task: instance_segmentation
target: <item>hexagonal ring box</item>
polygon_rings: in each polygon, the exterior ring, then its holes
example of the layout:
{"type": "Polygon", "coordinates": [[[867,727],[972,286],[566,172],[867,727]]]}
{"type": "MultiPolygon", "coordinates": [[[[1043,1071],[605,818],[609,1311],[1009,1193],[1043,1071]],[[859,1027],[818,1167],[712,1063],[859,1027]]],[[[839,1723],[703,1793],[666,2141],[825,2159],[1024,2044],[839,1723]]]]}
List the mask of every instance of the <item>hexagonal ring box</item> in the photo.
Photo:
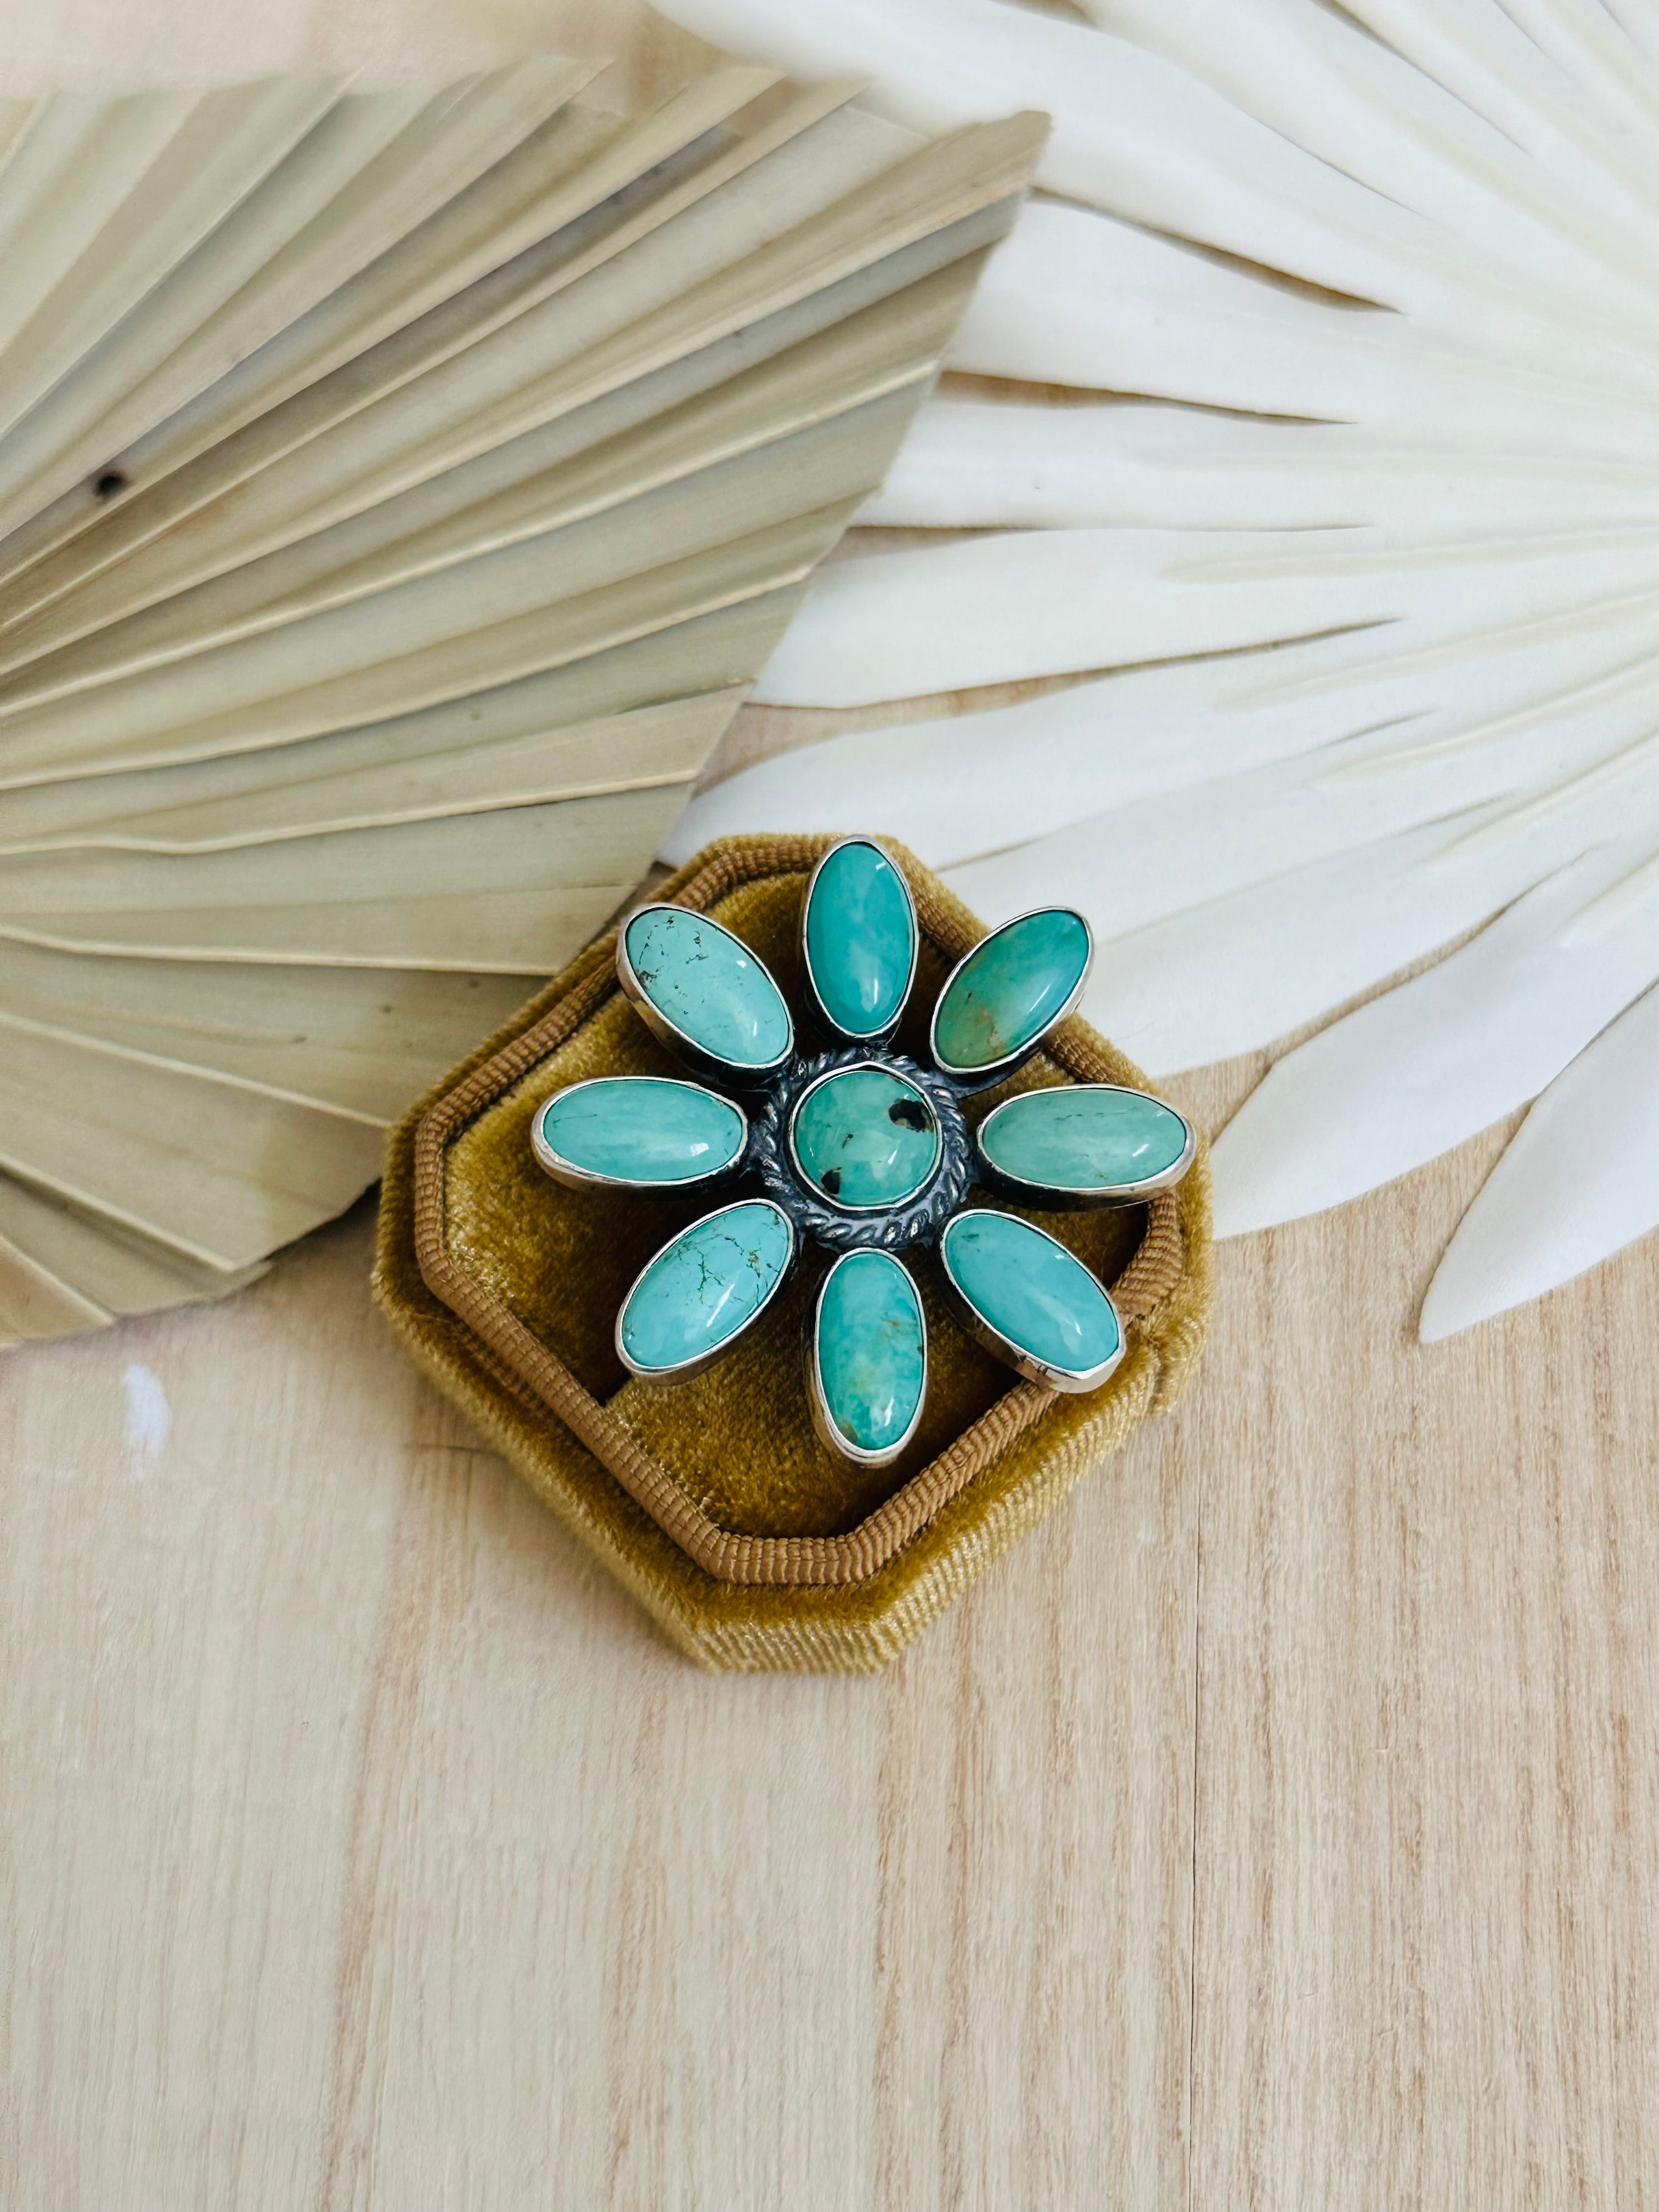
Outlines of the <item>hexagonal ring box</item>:
{"type": "Polygon", "coordinates": [[[1201,1343],[1210,1291],[1208,1168],[1201,1143],[1071,1011],[1086,972],[1086,927],[1061,910],[989,933],[902,848],[882,839],[750,837],[724,841],[696,857],[614,934],[599,940],[410,1113],[390,1141],[376,1273],[376,1295],[416,1358],[683,1648],[714,1668],[868,1671],[884,1663],[1151,1412],[1166,1409],[1189,1373],[1201,1343]],[[1109,1146],[1124,1152],[1123,1112],[1134,1116],[1138,1166],[1101,1193],[1068,1188],[1052,1165],[1085,1119],[1108,1109],[1109,1146]],[[986,993],[1018,965],[1026,994],[1047,988],[1048,1011],[1009,1052],[984,1041],[986,993]],[[699,997],[703,1042],[681,1030],[672,962],[723,960],[744,990],[699,997]],[[833,959],[820,916],[852,908],[867,941],[833,959]],[[757,1009],[739,1039],[710,1028],[721,1006],[757,1009]],[[1061,1085],[1086,1086],[1068,1113],[1042,1101],[1009,1110],[1061,1085]],[[1030,984],[1033,950],[1060,979],[1030,984]],[[1032,1299],[1008,1299],[1036,1261],[1032,1299]],[[908,926],[902,990],[891,949],[908,926]]]}

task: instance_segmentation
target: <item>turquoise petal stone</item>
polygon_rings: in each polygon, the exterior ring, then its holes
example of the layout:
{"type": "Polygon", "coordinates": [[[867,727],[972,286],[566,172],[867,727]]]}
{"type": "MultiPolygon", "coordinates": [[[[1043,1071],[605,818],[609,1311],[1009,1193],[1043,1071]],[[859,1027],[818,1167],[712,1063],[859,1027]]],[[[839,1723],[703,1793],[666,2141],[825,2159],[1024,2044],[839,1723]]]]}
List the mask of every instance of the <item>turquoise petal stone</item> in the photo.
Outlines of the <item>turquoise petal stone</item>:
{"type": "Polygon", "coordinates": [[[991,1166],[1024,1183],[1058,1192],[1098,1193],[1138,1184],[1172,1169],[1185,1150],[1189,1132],[1182,1117],[1161,1101],[1136,1091],[1104,1085],[1064,1085],[1024,1093],[998,1107],[979,1130],[979,1146],[991,1166]]]}
{"type": "Polygon", "coordinates": [[[797,1163],[807,1182],[845,1209],[873,1210],[898,1205],[925,1186],[939,1157],[940,1135],[932,1107],[916,1086],[885,1067],[855,1066],[824,1079],[806,1094],[793,1117],[790,1139],[797,1163]]]}
{"type": "Polygon", "coordinates": [[[1097,1280],[1066,1248],[1021,1218],[994,1211],[976,1209],[956,1216],[947,1225],[939,1248],[948,1273],[959,1292],[985,1322],[1018,1349],[1069,1376],[1090,1374],[1115,1356],[1121,1341],[1117,1315],[1097,1280]]]}
{"type": "Polygon", "coordinates": [[[672,1370],[726,1346],[759,1313],[783,1279],[793,1254],[793,1235],[786,1216],[769,1201],[756,1199],[722,1209],[684,1230],[653,1258],[632,1289],[617,1322],[618,1341],[635,1366],[651,1374],[672,1370]]]}
{"type": "Polygon", "coordinates": [[[925,1325],[917,1291],[907,1269],[889,1254],[871,1250],[854,1253],[839,1262],[827,1278],[817,1310],[816,1338],[817,1369],[823,1400],[833,1425],[848,1442],[866,1453],[887,1453],[899,1447],[920,1408],[925,1382],[925,1325]]]}
{"type": "Polygon", "coordinates": [[[811,980],[823,1012],[838,1030],[853,1039],[878,1036],[896,1022],[908,993],[916,958],[917,930],[907,887],[895,866],[872,844],[856,841],[835,848],[819,866],[811,887],[805,922],[805,942],[811,980]]]}
{"type": "Polygon", "coordinates": [[[738,939],[704,915],[666,906],[645,909],[629,922],[624,936],[628,959],[647,999],[674,1027],[704,1053],[738,1069],[769,1069],[787,1054],[793,1045],[793,1027],[786,1004],[766,967],[738,939]]]}
{"type": "Polygon", "coordinates": [[[719,1174],[734,1164],[743,1152],[747,1133],[744,1117],[733,1104],[695,1084],[664,1079],[630,1077],[594,1079],[556,1094],[542,1109],[538,1126],[543,1143],[560,1160],[584,1174],[628,1183],[678,1184],[719,1174]]]}
{"type": "Polygon", "coordinates": [[[1059,1017],[1087,968],[1090,936],[1082,917],[1069,909],[1055,908],[1034,912],[1005,926],[975,947],[955,973],[941,997],[934,1016],[933,1049],[939,1066],[953,1073],[969,1074],[988,1069],[1033,1045],[1059,1017]]]}

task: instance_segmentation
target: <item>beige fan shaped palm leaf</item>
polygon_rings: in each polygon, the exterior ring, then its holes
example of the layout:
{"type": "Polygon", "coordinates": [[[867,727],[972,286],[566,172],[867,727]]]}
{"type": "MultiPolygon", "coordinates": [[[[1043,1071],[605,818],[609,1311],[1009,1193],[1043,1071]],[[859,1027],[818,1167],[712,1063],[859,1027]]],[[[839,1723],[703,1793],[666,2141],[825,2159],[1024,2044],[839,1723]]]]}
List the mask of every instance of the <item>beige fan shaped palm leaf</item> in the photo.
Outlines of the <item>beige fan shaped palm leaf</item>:
{"type": "Polygon", "coordinates": [[[1007,229],[1043,131],[1033,117],[927,137],[853,107],[847,83],[799,93],[767,69],[713,70],[649,112],[620,118],[585,100],[586,65],[550,58],[436,89],[367,91],[288,77],[204,91],[70,94],[0,106],[0,1340],[49,1335],[232,1287],[375,1177],[385,1123],[570,955],[634,886],[848,516],[878,485],[957,325],[988,247],[1007,229]]]}

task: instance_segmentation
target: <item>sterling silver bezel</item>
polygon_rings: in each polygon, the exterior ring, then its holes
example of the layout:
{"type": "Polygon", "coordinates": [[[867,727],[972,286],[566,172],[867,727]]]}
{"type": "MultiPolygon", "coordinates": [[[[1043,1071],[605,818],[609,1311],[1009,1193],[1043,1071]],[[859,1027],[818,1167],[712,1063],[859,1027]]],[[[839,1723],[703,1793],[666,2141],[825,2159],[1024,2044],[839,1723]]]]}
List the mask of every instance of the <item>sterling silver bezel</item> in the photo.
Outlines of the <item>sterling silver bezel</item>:
{"type": "Polygon", "coordinates": [[[849,1462],[872,1468],[884,1467],[898,1458],[915,1439],[926,1407],[929,1380],[929,1351],[925,1308],[915,1278],[895,1255],[875,1247],[863,1247],[842,1253],[827,1269],[814,1298],[806,1334],[805,1360],[809,1408],[815,1432],[826,1447],[849,1462]],[[920,1322],[922,1362],[921,1384],[915,1412],[900,1440],[890,1447],[873,1451],[856,1445],[839,1430],[830,1410],[818,1358],[818,1332],[822,1305],[830,1282],[838,1271],[853,1260],[872,1255],[901,1268],[908,1281],[920,1322]]]}
{"type": "MultiPolygon", "coordinates": [[[[1067,1395],[1082,1395],[1099,1389],[1120,1366],[1127,1347],[1122,1318],[1104,1285],[1099,1286],[1111,1308],[1117,1328],[1117,1349],[1104,1361],[1087,1371],[1062,1368],[1042,1360],[997,1330],[977,1309],[957,1282],[947,1253],[951,1231],[960,1221],[971,1218],[973,1208],[954,1214],[940,1233],[937,1246],[945,1296],[953,1313],[981,1347],[1026,1379],[1067,1395]]],[[[1032,1223],[1023,1222],[1023,1226],[1055,1245],[1086,1273],[1093,1273],[1062,1241],[1032,1223]]]]}
{"type": "Polygon", "coordinates": [[[645,901],[630,911],[617,931],[616,970],[619,985],[653,1036],[696,1073],[743,1090],[763,1090],[791,1065],[796,1048],[793,1017],[785,996],[767,965],[748,944],[710,916],[670,901],[645,901]],[[735,1062],[720,1058],[702,1048],[651,1000],[631,962],[627,947],[628,933],[635,920],[653,912],[669,912],[703,924],[730,939],[765,975],[782,1006],[788,1030],[785,1050],[773,1060],[763,1064],[735,1062]]]}
{"type": "Polygon", "coordinates": [[[902,1076],[929,1099],[938,1120],[943,1150],[933,1178],[909,1203],[894,1211],[862,1214],[840,1212],[831,1200],[803,1182],[787,1147],[786,1125],[794,1097],[820,1075],[865,1063],[869,1056],[863,1048],[849,1047],[823,1054],[796,1066],[763,1099],[752,1118],[749,1163],[766,1193],[789,1214],[803,1237],[834,1251],[876,1247],[895,1250],[935,1237],[942,1223],[962,1203],[974,1176],[971,1152],[958,1095],[941,1074],[890,1051],[876,1063],[902,1076]]]}
{"type": "Polygon", "coordinates": [[[539,1165],[550,1178],[566,1187],[579,1189],[611,1189],[661,1198],[709,1192],[742,1175],[747,1162],[750,1124],[741,1106],[723,1094],[680,1076],[629,1074],[589,1078],[553,1092],[536,1110],[531,1124],[532,1149],[539,1165]],[[580,1091],[601,1085],[609,1087],[637,1083],[677,1087],[716,1101],[738,1117],[742,1136],[735,1157],[726,1164],[693,1176],[668,1180],[623,1177],[583,1168],[557,1152],[544,1133],[544,1117],[553,1106],[580,1091]]]}
{"type": "Polygon", "coordinates": [[[998,1103],[973,1132],[974,1158],[982,1185],[1038,1210],[1073,1211],[1119,1210],[1142,1204],[1175,1187],[1185,1177],[1196,1155],[1197,1134],[1192,1123],[1166,1100],[1135,1086],[1106,1084],[1070,1084],[1052,1087],[1065,1093],[1113,1091],[1152,1100],[1180,1120],[1185,1133],[1184,1148],[1168,1169],[1134,1182],[1100,1187],[1075,1187],[1030,1182],[994,1165],[983,1143],[985,1133],[1006,1110],[1040,1093],[1028,1090],[998,1103]]]}
{"type": "Polygon", "coordinates": [[[920,963],[921,932],[913,895],[901,866],[877,839],[854,833],[837,839],[820,858],[811,872],[802,903],[798,936],[805,995],[816,1024],[837,1042],[870,1047],[884,1042],[897,1030],[912,994],[920,963]],[[868,1030],[852,1030],[836,1021],[824,1006],[813,970],[807,936],[807,926],[812,898],[823,870],[837,854],[852,846],[865,846],[875,852],[892,868],[902,890],[910,921],[911,951],[908,970],[896,1010],[889,1021],[868,1030]]]}
{"type": "Polygon", "coordinates": [[[670,1237],[653,1253],[635,1275],[618,1308],[613,1327],[613,1341],[618,1360],[630,1376],[652,1387],[671,1388],[705,1372],[724,1357],[764,1315],[792,1277],[800,1255],[800,1237],[787,1212],[768,1196],[755,1195],[740,1198],[701,1216],[670,1237]],[[650,1269],[681,1238],[738,1208],[751,1206],[763,1206],[782,1219],[789,1234],[789,1254],[771,1288],[747,1319],[711,1350],[666,1368],[644,1368],[633,1359],[623,1344],[623,1322],[632,1299],[650,1269]]]}
{"type": "Polygon", "coordinates": [[[937,995],[928,1024],[928,1052],[937,1070],[963,1096],[974,1095],[1006,1079],[1032,1059],[1079,1005],[1091,973],[1095,955],[1093,933],[1086,917],[1078,909],[1059,906],[1047,906],[1023,910],[988,933],[954,964],[937,995]],[[964,968],[997,938],[1036,915],[1067,914],[1078,920],[1085,932],[1085,956],[1077,981],[1062,1006],[1030,1042],[1000,1060],[977,1069],[959,1070],[941,1059],[936,1037],[939,1014],[953,985],[964,968]]]}
{"type": "Polygon", "coordinates": [[[843,1066],[828,1067],[805,1084],[791,1102],[784,1136],[789,1166],[805,1191],[821,1205],[854,1220],[880,1215],[899,1215],[912,1208],[937,1180],[945,1158],[945,1136],[936,1103],[909,1074],[890,1060],[853,1058],[843,1066]],[[824,1189],[809,1176],[795,1146],[796,1123],[806,1103],[819,1089],[842,1077],[867,1069],[880,1073],[921,1099],[931,1119],[935,1139],[934,1153],[927,1173],[908,1194],[896,1200],[861,1206],[850,1205],[824,1189]]]}

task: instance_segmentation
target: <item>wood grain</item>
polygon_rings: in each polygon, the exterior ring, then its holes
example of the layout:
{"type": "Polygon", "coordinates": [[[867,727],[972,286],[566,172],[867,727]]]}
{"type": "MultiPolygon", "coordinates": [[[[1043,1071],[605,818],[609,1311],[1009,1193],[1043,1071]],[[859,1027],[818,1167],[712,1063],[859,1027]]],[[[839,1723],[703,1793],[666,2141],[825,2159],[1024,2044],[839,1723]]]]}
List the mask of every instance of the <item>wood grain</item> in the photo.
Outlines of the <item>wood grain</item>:
{"type": "Polygon", "coordinates": [[[884,1679],[713,1680],[687,1669],[404,1362],[367,1300],[367,1212],[318,1236],[239,1297],[0,1363],[6,2112],[0,2198],[7,2205],[979,2206],[1641,2205],[1659,2202],[1656,1677],[1659,1250],[1644,1246],[1531,1311],[1431,1351],[1406,1334],[1414,1290],[1496,1146],[1492,1138],[1342,1213],[1224,1249],[1217,1336],[1195,1394],[1098,1476],[884,1679]]]}

